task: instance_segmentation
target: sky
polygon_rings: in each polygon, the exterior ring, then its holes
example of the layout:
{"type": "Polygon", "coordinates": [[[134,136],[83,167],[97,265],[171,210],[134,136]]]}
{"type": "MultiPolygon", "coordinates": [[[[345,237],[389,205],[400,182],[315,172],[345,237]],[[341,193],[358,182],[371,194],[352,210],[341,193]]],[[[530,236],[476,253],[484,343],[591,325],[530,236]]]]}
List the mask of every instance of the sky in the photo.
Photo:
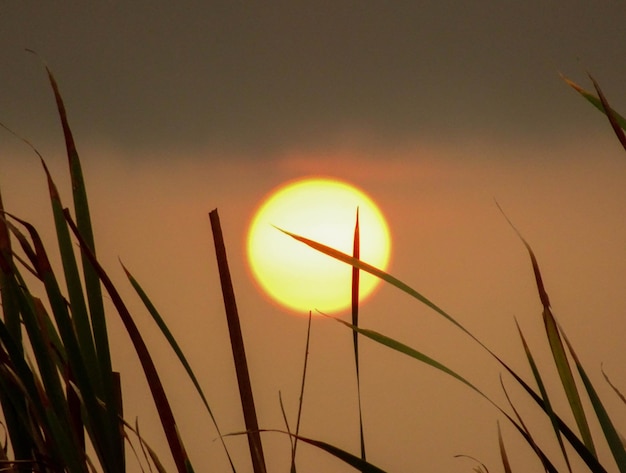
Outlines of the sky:
{"type": "MultiPolygon", "coordinates": [[[[514,324],[517,319],[540,359],[547,359],[539,301],[525,248],[496,207],[497,200],[535,250],[556,315],[622,427],[626,416],[600,374],[600,364],[622,390],[626,390],[622,346],[626,302],[623,298],[626,159],[605,118],[563,83],[560,72],[589,88],[591,72],[616,110],[626,110],[622,86],[626,73],[626,4],[620,1],[522,2],[358,2],[340,1],[292,2],[19,2],[0,0],[0,122],[34,144],[46,159],[67,206],[71,198],[61,130],[41,59],[52,69],[63,94],[88,185],[99,257],[120,287],[156,358],[196,471],[229,471],[215,431],[184,375],[124,278],[118,258],[131,270],[155,302],[190,359],[224,433],[243,429],[207,213],[219,209],[228,251],[261,426],[283,429],[278,393],[282,395],[290,419],[295,420],[306,334],[306,320],[274,305],[259,292],[248,271],[244,250],[246,229],[257,206],[276,187],[297,177],[328,176],[353,183],[375,200],[388,219],[393,244],[389,271],[437,303],[530,379],[514,324]]],[[[473,462],[456,454],[476,456],[493,471],[500,471],[496,424],[499,419],[514,464],[538,470],[523,442],[492,406],[454,380],[401,355],[364,341],[361,345],[363,413],[370,461],[388,471],[472,471],[473,462]]],[[[358,422],[350,332],[331,320],[314,318],[301,433],[358,454],[358,422]]],[[[451,366],[506,406],[499,382],[500,368],[448,322],[392,287],[382,287],[362,309],[361,324],[396,338],[451,366]]],[[[37,225],[44,235],[52,236],[44,173],[33,151],[5,131],[0,137],[0,188],[6,208],[37,225]]],[[[154,446],[165,445],[131,346],[113,312],[109,324],[114,342],[114,363],[122,372],[128,414],[137,415],[154,446]]],[[[299,471],[353,471],[327,455],[304,445],[299,451],[299,471]]],[[[262,436],[270,472],[289,467],[288,441],[277,433],[262,436]]],[[[250,471],[244,438],[227,439],[240,471],[250,471]]],[[[514,397],[532,418],[533,409],[518,392],[514,397]]]]}

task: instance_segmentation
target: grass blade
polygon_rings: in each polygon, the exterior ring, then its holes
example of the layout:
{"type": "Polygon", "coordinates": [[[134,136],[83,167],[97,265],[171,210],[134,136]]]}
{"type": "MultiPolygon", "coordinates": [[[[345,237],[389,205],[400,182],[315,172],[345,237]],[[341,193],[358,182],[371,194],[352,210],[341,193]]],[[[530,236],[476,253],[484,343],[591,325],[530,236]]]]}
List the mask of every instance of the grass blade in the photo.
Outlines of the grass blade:
{"type": "Polygon", "coordinates": [[[300,436],[298,436],[298,439],[303,442],[317,447],[327,452],[363,473],[384,473],[386,471],[362,459],[328,443],[300,436]]]}
{"type": "Polygon", "coordinates": [[[294,440],[286,413],[280,389],[278,393],[279,397],[279,403],[283,419],[288,436],[290,441],[291,457],[290,473],[296,473],[295,458],[295,449],[296,441],[294,440]]]}
{"type": "MultiPolygon", "coordinates": [[[[586,90],[573,81],[562,75],[561,74],[561,78],[572,88],[588,101],[600,111],[605,114],[607,109],[602,103],[601,99],[592,93],[586,90]]],[[[615,117],[616,121],[620,128],[626,129],[626,119],[617,112],[609,107],[608,107],[611,111],[613,116],[615,117]]]]}
{"type": "MultiPolygon", "coordinates": [[[[316,447],[323,450],[341,460],[355,469],[364,473],[384,473],[386,471],[342,449],[322,441],[316,440],[301,436],[297,436],[298,440],[316,447]]],[[[278,430],[263,429],[259,432],[274,432],[294,436],[295,434],[278,430]]],[[[241,432],[237,433],[227,434],[229,435],[240,435],[247,434],[247,432],[241,432]]]]}
{"type": "Polygon", "coordinates": [[[68,228],[63,213],[63,208],[59,193],[46,165],[45,161],[40,159],[47,177],[49,191],[59,247],[72,313],[72,319],[76,327],[76,333],[81,353],[88,367],[92,367],[89,371],[90,377],[98,395],[103,396],[102,378],[87,308],[84,297],[77,264],[68,228]]]}
{"type": "MultiPolygon", "coordinates": [[[[72,185],[72,192],[76,217],[76,225],[87,247],[95,255],[95,244],[86,190],[80,161],[62,97],[57,83],[49,67],[45,65],[50,84],[53,91],[64,135],[72,185]]],[[[83,261],[83,269],[96,346],[98,351],[98,358],[102,366],[102,373],[112,373],[111,363],[105,315],[99,276],[88,261],[83,261]]],[[[113,393],[113,381],[110,379],[111,385],[109,389],[113,393]]]]}
{"type": "MultiPolygon", "coordinates": [[[[355,363],[357,387],[357,396],[359,420],[360,445],[361,459],[365,461],[366,457],[365,442],[364,438],[362,414],[361,391],[358,342],[358,332],[353,330],[353,342],[355,363]]],[[[359,322],[359,290],[360,268],[353,266],[352,271],[351,300],[352,324],[358,328],[359,322]]],[[[353,258],[360,260],[360,238],[359,215],[359,210],[357,206],[356,218],[353,241],[353,258]]]]}
{"type": "Polygon", "coordinates": [[[230,337],[240,396],[252,462],[254,473],[266,473],[266,468],[251,385],[246,358],[243,339],[229,267],[218,213],[215,209],[209,213],[213,236],[217,262],[230,337]]]}
{"type": "Polygon", "coordinates": [[[621,473],[626,473],[626,450],[619,435],[614,426],[611,420],[584,369],[565,334],[562,335],[567,345],[569,351],[575,363],[584,385],[586,389],[599,422],[616,463],[621,473]]]}
{"type": "MultiPolygon", "coordinates": [[[[93,376],[99,380],[93,384],[96,391],[103,399],[108,407],[106,411],[106,427],[103,431],[106,441],[103,445],[107,446],[108,452],[105,452],[106,462],[111,464],[114,472],[125,471],[123,439],[119,435],[119,414],[121,407],[117,405],[118,401],[115,376],[112,367],[102,292],[99,276],[89,262],[83,259],[82,266],[90,317],[90,320],[78,320],[85,356],[92,357],[90,345],[91,337],[87,337],[87,327],[90,323],[97,354],[96,359],[99,374],[93,376]]],[[[88,201],[81,164],[69,123],[65,106],[56,80],[49,67],[44,63],[46,71],[54,96],[63,131],[72,185],[72,193],[77,226],[86,247],[95,255],[95,245],[88,201]]],[[[72,275],[70,281],[71,287],[77,283],[72,275]]],[[[78,317],[84,317],[80,312],[80,306],[77,305],[78,317]]],[[[60,218],[55,215],[55,222],[60,218]]],[[[28,51],[36,55],[33,50],[28,51]]]]}
{"type": "Polygon", "coordinates": [[[530,257],[538,292],[543,309],[543,320],[552,354],[562,385],[583,441],[589,451],[597,458],[597,455],[588,422],[583,408],[582,403],[561,338],[556,321],[551,311],[549,298],[544,286],[542,277],[537,260],[531,247],[518,230],[499,207],[504,216],[524,245],[530,257]]]}
{"type": "Polygon", "coordinates": [[[569,472],[572,472],[568,454],[564,445],[562,437],[549,397],[543,381],[528,345],[519,325],[516,320],[515,320],[518,331],[519,332],[523,347],[532,372],[541,394],[541,396],[544,401],[546,408],[545,410],[550,420],[561,451],[569,472]]]}
{"type": "Polygon", "coordinates": [[[503,465],[504,472],[507,473],[512,473],[512,472],[506,451],[503,440],[502,436],[499,422],[498,421],[497,426],[498,438],[499,448],[503,465]]]}
{"type": "Polygon", "coordinates": [[[383,271],[367,263],[328,246],[280,228],[275,226],[278,230],[316,250],[345,263],[358,268],[371,274],[413,297],[445,318],[483,346],[468,330],[446,312],[420,293],[405,283],[390,274],[383,271]]]}
{"type": "Polygon", "coordinates": [[[65,217],[73,232],[80,244],[83,253],[101,279],[129,335],[137,353],[153,397],[170,450],[179,473],[188,473],[193,471],[187,455],[179,435],[175,420],[168,400],[151,356],[139,331],[133,319],[112,282],[84,241],[76,225],[71,218],[69,211],[65,209],[65,217]]]}
{"type": "Polygon", "coordinates": [[[626,136],[621,126],[618,121],[617,117],[615,113],[610,106],[604,94],[595,79],[590,75],[590,78],[595,88],[602,105],[605,114],[609,120],[612,128],[618,139],[622,145],[622,146],[626,151],[626,136]]]}
{"type": "Polygon", "coordinates": [[[626,136],[623,130],[626,130],[626,119],[611,108],[607,100],[595,79],[590,74],[589,76],[598,95],[596,96],[590,92],[584,89],[569,79],[562,75],[561,74],[562,79],[571,87],[579,93],[599,110],[607,116],[613,130],[621,144],[626,150],[626,136]]]}
{"type": "Polygon", "coordinates": [[[233,472],[235,472],[235,468],[232,461],[230,454],[224,441],[218,425],[213,413],[209,405],[205,395],[196,377],[183,352],[161,316],[145,292],[136,280],[122,263],[122,267],[131,284],[137,293],[165,337],[181,363],[199,395],[217,431],[233,472]]]}
{"type": "Polygon", "coordinates": [[[605,372],[603,368],[601,366],[601,371],[605,380],[624,404],[626,404],[626,397],[613,383],[605,372]]]}
{"type": "Polygon", "coordinates": [[[307,373],[308,361],[312,315],[310,310],[309,313],[307,328],[307,333],[305,351],[301,387],[298,406],[298,411],[296,425],[296,436],[293,444],[292,461],[291,472],[295,473],[295,460],[297,447],[297,443],[300,427],[302,411],[304,396],[306,376],[307,373]]]}

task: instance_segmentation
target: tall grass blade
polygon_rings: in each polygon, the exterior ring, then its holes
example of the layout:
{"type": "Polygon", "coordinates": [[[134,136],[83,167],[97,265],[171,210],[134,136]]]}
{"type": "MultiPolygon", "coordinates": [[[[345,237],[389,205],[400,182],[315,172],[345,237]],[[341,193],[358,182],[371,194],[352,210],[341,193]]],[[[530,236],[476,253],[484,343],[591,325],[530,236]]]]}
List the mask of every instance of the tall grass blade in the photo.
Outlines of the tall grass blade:
{"type": "Polygon", "coordinates": [[[217,208],[209,213],[213,236],[217,262],[230,337],[231,345],[238,382],[240,396],[254,473],[266,473],[266,468],[251,384],[248,369],[243,339],[230,272],[227,259],[226,251],[217,208]]]}
{"type": "Polygon", "coordinates": [[[570,353],[575,363],[581,378],[586,389],[597,417],[615,461],[621,473],[626,473],[626,450],[623,443],[597,393],[586,373],[580,361],[566,335],[563,332],[563,337],[570,353]]]}
{"type": "Polygon", "coordinates": [[[83,239],[76,225],[73,221],[67,208],[64,212],[66,220],[79,242],[83,254],[93,267],[106,289],[130,337],[139,358],[156,406],[165,435],[177,469],[178,473],[189,473],[193,471],[184,447],[179,435],[177,426],[168,400],[157,372],[156,368],[145,343],[131,315],[112,282],[83,239]]]}
{"type": "MultiPolygon", "coordinates": [[[[63,130],[68,157],[77,227],[90,251],[95,255],[95,244],[86,190],[80,161],[62,97],[57,82],[47,64],[46,70],[54,95],[63,130]]],[[[83,261],[83,269],[95,341],[103,373],[112,373],[110,354],[101,287],[98,275],[87,261],[83,261]]],[[[113,393],[112,380],[109,390],[113,393]]]]}
{"type": "Polygon", "coordinates": [[[160,314],[143,289],[132,275],[122,263],[122,267],[131,284],[167,340],[170,346],[175,353],[193,384],[203,403],[216,429],[230,464],[232,471],[235,472],[235,468],[228,450],[212,410],[209,405],[205,395],[195,375],[182,350],[160,314]]]}
{"type": "MultiPolygon", "coordinates": [[[[99,376],[95,375],[101,381],[95,383],[96,392],[102,397],[106,405],[106,427],[103,431],[109,450],[106,454],[107,462],[112,464],[113,471],[125,471],[125,463],[123,441],[119,435],[119,412],[122,408],[117,405],[118,400],[115,384],[115,376],[112,367],[104,307],[99,276],[89,262],[83,259],[82,266],[90,317],[89,321],[83,320],[79,322],[81,337],[81,346],[85,349],[84,356],[89,357],[93,356],[89,347],[91,343],[86,334],[86,327],[90,324],[93,334],[93,340],[97,354],[95,369],[99,370],[99,376]]],[[[96,251],[86,189],[79,157],[69,123],[65,106],[56,80],[49,67],[44,63],[50,84],[53,91],[63,131],[72,185],[72,193],[77,227],[84,241],[84,245],[95,255],[96,251]]],[[[84,317],[80,310],[80,306],[77,306],[77,317],[84,317]]],[[[69,283],[73,286],[77,283],[72,275],[69,283]]],[[[55,221],[59,220],[55,215],[55,221]]]]}
{"type": "Polygon", "coordinates": [[[304,358],[302,378],[298,406],[298,411],[297,416],[295,438],[293,442],[292,457],[292,461],[290,469],[291,473],[296,473],[295,461],[297,448],[298,437],[300,430],[301,417],[304,398],[305,385],[308,363],[309,348],[312,316],[311,310],[309,311],[306,342],[304,358]]]}
{"type": "Polygon", "coordinates": [[[564,347],[557,325],[557,323],[552,313],[549,298],[544,286],[541,274],[537,260],[531,247],[518,230],[503,212],[502,212],[507,221],[516,233],[526,248],[530,258],[541,303],[543,307],[543,318],[546,331],[553,358],[555,362],[562,386],[567,397],[572,412],[584,443],[590,452],[597,457],[593,440],[587,419],[583,408],[582,403],[564,347]]]}
{"type": "Polygon", "coordinates": [[[523,347],[532,372],[539,389],[541,396],[544,401],[546,409],[545,410],[550,420],[562,454],[566,463],[569,472],[571,473],[571,466],[568,455],[563,442],[562,435],[559,429],[557,420],[546,389],[539,371],[525,338],[517,321],[515,320],[518,331],[519,332],[523,347]]]}
{"type": "MultiPolygon", "coordinates": [[[[358,337],[358,331],[352,331],[357,385],[357,390],[359,422],[360,442],[361,459],[366,461],[366,455],[362,415],[361,390],[359,362],[358,337]]],[[[352,266],[352,273],[351,302],[352,321],[352,325],[358,327],[359,323],[359,292],[360,286],[359,282],[360,276],[360,271],[358,267],[352,266]]],[[[356,215],[356,220],[353,241],[353,258],[360,259],[360,238],[359,215],[359,210],[357,206],[356,215]]]]}
{"type": "Polygon", "coordinates": [[[72,313],[72,319],[76,327],[76,334],[82,355],[85,360],[86,365],[90,367],[89,373],[96,392],[102,397],[103,391],[103,385],[99,362],[92,334],[92,330],[76,260],[70,235],[63,213],[63,206],[56,186],[43,159],[40,160],[46,174],[59,247],[72,313]]]}

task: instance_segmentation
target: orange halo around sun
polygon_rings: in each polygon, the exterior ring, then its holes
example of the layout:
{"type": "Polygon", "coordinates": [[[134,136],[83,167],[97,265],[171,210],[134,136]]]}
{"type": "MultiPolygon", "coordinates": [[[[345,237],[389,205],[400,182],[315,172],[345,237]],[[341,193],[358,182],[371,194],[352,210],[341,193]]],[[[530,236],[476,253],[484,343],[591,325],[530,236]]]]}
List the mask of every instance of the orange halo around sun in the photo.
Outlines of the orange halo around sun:
{"type": "MultiPolygon", "coordinates": [[[[252,219],[247,236],[247,256],[252,275],[265,294],[280,305],[302,315],[317,309],[325,313],[336,313],[348,308],[351,303],[351,267],[315,250],[279,231],[277,227],[319,242],[348,254],[352,254],[355,221],[358,207],[360,234],[360,259],[382,270],[387,268],[390,257],[390,233],[385,218],[375,203],[364,192],[349,184],[338,180],[326,178],[310,178],[290,182],[276,189],[261,203],[252,219]]],[[[360,272],[360,301],[370,296],[380,281],[368,273],[360,272]]]]}

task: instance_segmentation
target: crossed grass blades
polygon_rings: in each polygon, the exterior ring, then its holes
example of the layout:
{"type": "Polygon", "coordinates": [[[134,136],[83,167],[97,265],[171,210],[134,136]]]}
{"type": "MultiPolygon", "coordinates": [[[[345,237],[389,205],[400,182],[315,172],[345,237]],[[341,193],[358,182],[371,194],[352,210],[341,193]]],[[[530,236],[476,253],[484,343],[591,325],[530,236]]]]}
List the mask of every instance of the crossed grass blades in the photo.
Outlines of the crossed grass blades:
{"type": "MultiPolygon", "coordinates": [[[[3,209],[0,197],[0,295],[2,303],[0,326],[0,402],[7,439],[0,447],[0,471],[21,471],[85,473],[95,471],[118,473],[126,471],[126,449],[130,447],[142,471],[165,472],[159,456],[170,454],[179,473],[193,471],[164,388],[138,327],[116,288],[97,259],[87,197],[80,162],[59,89],[50,70],[46,68],[63,129],[72,184],[73,214],[63,204],[41,154],[27,142],[40,158],[47,181],[65,282],[63,289],[36,228],[3,209]],[[155,452],[142,437],[138,421],[132,425],[124,419],[122,381],[112,367],[106,321],[112,315],[104,314],[103,287],[130,337],[145,374],[169,446],[169,452],[155,452]],[[28,287],[32,279],[44,293],[43,300],[28,287]],[[79,243],[80,257],[76,256],[73,240],[79,243]]],[[[534,388],[454,318],[409,285],[359,260],[359,231],[357,210],[352,256],[283,230],[286,234],[311,247],[352,266],[352,323],[335,319],[352,332],[357,386],[357,401],[360,409],[358,340],[361,336],[420,361],[456,379],[492,404],[503,420],[513,425],[548,473],[558,471],[542,447],[535,441],[521,414],[510,401],[506,409],[496,404],[467,379],[422,352],[399,341],[359,326],[358,288],[360,271],[371,273],[422,303],[466,334],[493,357],[549,419],[567,469],[571,473],[569,454],[578,455],[591,472],[605,472],[615,467],[626,473],[625,446],[566,336],[552,313],[537,261],[530,246],[513,226],[528,252],[543,309],[542,318],[560,382],[576,424],[569,427],[553,408],[539,369],[518,325],[521,345],[533,375],[534,388]],[[592,415],[602,428],[602,436],[594,439],[588,423],[592,415]],[[599,459],[596,446],[601,442],[608,444],[612,457],[599,459]],[[584,412],[582,397],[587,396],[594,413],[584,412]]],[[[251,462],[255,473],[266,472],[261,433],[257,420],[236,303],[217,209],[209,213],[246,431],[229,435],[247,435],[251,462]]],[[[285,413],[285,433],[291,444],[291,472],[295,473],[298,441],[315,446],[362,472],[384,472],[366,460],[366,445],[361,414],[359,418],[360,456],[324,442],[304,437],[299,430],[306,380],[307,350],[305,354],[296,430],[292,432],[285,413]]],[[[124,267],[128,280],[181,362],[215,427],[233,473],[237,468],[205,395],[183,353],[155,306],[132,274],[124,267]]],[[[597,96],[564,78],[567,83],[604,113],[626,150],[626,121],[611,108],[596,82],[592,79],[597,96]]],[[[498,444],[504,472],[515,471],[508,458],[498,422],[498,444]]],[[[477,461],[476,472],[488,472],[487,467],[477,461]]],[[[623,401],[624,397],[607,377],[607,381],[623,401]]],[[[309,317],[307,348],[312,325],[309,317]]]]}

